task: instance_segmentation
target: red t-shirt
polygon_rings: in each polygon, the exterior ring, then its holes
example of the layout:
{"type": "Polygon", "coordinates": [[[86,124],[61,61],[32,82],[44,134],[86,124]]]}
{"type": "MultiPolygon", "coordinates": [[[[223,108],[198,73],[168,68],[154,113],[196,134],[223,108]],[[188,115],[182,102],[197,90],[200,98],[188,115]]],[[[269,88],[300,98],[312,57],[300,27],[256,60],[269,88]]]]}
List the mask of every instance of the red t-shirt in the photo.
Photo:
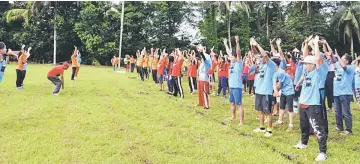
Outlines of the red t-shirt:
{"type": "Polygon", "coordinates": [[[192,63],[194,62],[191,62],[188,68],[188,77],[197,77],[197,65],[195,64],[192,63]]]}
{"type": "Polygon", "coordinates": [[[209,75],[214,73],[214,71],[216,68],[217,62],[214,60],[212,60],[212,68],[208,70],[208,73],[209,75]]]}
{"type": "Polygon", "coordinates": [[[249,67],[248,66],[244,66],[242,74],[249,74],[249,67]]]}
{"type": "Polygon", "coordinates": [[[219,75],[218,73],[219,77],[226,77],[228,73],[228,63],[221,63],[223,64],[219,64],[218,68],[219,66],[219,75]]]}
{"type": "Polygon", "coordinates": [[[64,72],[64,66],[62,65],[58,65],[60,66],[56,66],[51,69],[48,73],[47,76],[49,77],[53,77],[62,75],[64,72]]]}
{"type": "Polygon", "coordinates": [[[292,61],[287,62],[290,64],[290,65],[291,66],[286,68],[286,72],[290,75],[294,75],[296,70],[296,66],[294,62],[292,61]]]}
{"type": "Polygon", "coordinates": [[[254,80],[255,78],[255,74],[249,74],[248,76],[248,80],[254,80]]]}
{"type": "MultiPolygon", "coordinates": [[[[231,63],[226,63],[225,68],[226,66],[226,70],[229,70],[230,64],[231,63]]],[[[226,71],[225,77],[228,78],[229,76],[229,71],[226,71]]]]}
{"type": "Polygon", "coordinates": [[[182,65],[184,60],[182,59],[178,60],[174,63],[174,65],[172,71],[171,76],[175,76],[177,77],[181,76],[181,71],[182,65]]]}
{"type": "Polygon", "coordinates": [[[166,60],[162,59],[161,59],[158,64],[157,69],[157,74],[159,75],[163,75],[164,73],[164,69],[166,64],[166,60]]]}

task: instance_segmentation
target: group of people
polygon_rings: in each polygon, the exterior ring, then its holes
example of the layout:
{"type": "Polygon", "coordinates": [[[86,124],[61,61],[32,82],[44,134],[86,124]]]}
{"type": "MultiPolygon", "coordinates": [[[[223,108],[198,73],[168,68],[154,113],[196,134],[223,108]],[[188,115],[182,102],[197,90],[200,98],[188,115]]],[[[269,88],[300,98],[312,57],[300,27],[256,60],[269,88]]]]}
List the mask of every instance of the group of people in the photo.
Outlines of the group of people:
{"type": "Polygon", "coordinates": [[[292,52],[283,52],[281,45],[281,39],[270,40],[271,51],[265,51],[259,43],[253,38],[249,39],[251,50],[246,53],[241,53],[239,37],[235,36],[236,47],[235,54],[231,47],[231,40],[224,39],[223,42],[226,50],[225,55],[221,51],[217,54],[212,47],[209,52],[202,44],[197,46],[197,52],[188,50],[181,51],[177,48],[168,53],[164,50],[155,49],[151,48],[148,54],[145,49],[136,53],[137,72],[142,82],[149,77],[149,70],[150,66],[154,82],[160,85],[160,91],[164,90],[163,82],[167,80],[167,94],[184,99],[184,94],[182,83],[182,76],[188,76],[190,94],[198,92],[199,105],[206,109],[210,109],[210,93],[225,98],[229,95],[230,106],[232,113],[232,120],[236,119],[236,109],[239,114],[239,126],[244,125],[244,113],[242,97],[244,92],[249,91],[249,95],[254,93],[255,108],[258,112],[258,117],[260,126],[252,131],[261,133],[270,138],[273,134],[272,126],[283,126],[285,114],[288,113],[289,117],[287,132],[292,132],[295,126],[294,121],[297,112],[300,117],[301,140],[295,147],[299,149],[306,149],[310,135],[316,135],[319,146],[319,153],[315,160],[320,161],[326,160],[328,129],[327,113],[332,110],[333,103],[335,108],[336,125],[335,129],[339,131],[341,135],[352,135],[352,117],[350,107],[354,94],[358,103],[360,103],[360,56],[354,60],[349,54],[345,54],[341,57],[333,50],[325,40],[320,40],[318,36],[310,36],[303,41],[301,51],[296,49],[292,52]],[[218,85],[217,90],[215,84],[215,72],[217,73],[218,85]],[[271,118],[275,115],[280,117],[273,123],[271,118]],[[322,52],[319,50],[322,45],[322,52]],[[274,42],[277,44],[275,49],[274,42]],[[326,99],[328,108],[326,108],[326,99]]]}
{"type": "MultiPolygon", "coordinates": [[[[24,80],[26,75],[27,65],[28,65],[27,60],[30,56],[30,52],[32,48],[30,47],[29,46],[27,50],[25,50],[25,45],[22,46],[20,51],[14,51],[10,49],[7,49],[5,43],[1,42],[0,43],[0,83],[2,82],[7,64],[8,58],[9,56],[13,56],[18,62],[17,61],[16,72],[16,81],[15,85],[18,90],[22,90],[24,87],[24,80]]],[[[65,62],[61,65],[55,66],[48,72],[47,77],[55,86],[55,90],[51,93],[54,95],[58,95],[60,88],[64,89],[64,80],[63,73],[64,75],[64,70],[67,70],[70,66],[69,62],[65,62]]],[[[81,56],[76,46],[75,49],[71,57],[72,71],[71,80],[74,80],[77,76],[79,71],[81,60],[81,56]]]]}

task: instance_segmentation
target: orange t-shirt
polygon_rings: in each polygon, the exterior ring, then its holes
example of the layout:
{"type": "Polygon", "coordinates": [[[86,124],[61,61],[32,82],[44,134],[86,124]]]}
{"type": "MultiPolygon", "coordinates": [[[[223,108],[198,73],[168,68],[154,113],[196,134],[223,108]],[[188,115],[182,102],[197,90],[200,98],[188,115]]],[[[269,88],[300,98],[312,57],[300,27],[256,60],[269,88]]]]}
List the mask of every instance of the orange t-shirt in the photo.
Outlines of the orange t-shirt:
{"type": "Polygon", "coordinates": [[[62,75],[64,72],[64,66],[62,65],[58,65],[60,66],[56,66],[51,69],[48,73],[47,76],[49,77],[53,77],[62,75]]]}
{"type": "Polygon", "coordinates": [[[75,54],[71,56],[72,66],[73,67],[78,67],[77,56],[75,54]]]}
{"type": "Polygon", "coordinates": [[[145,57],[145,59],[143,59],[142,64],[143,69],[144,68],[149,66],[148,65],[149,57],[145,57]]]}
{"type": "Polygon", "coordinates": [[[158,59],[154,57],[153,61],[152,62],[152,68],[153,70],[157,70],[158,60],[158,59]]]}
{"type": "Polygon", "coordinates": [[[164,69],[166,65],[166,59],[163,59],[159,61],[157,69],[157,74],[159,75],[163,75],[164,73],[164,69]]]}
{"type": "Polygon", "coordinates": [[[20,56],[18,60],[18,67],[17,65],[16,69],[21,70],[23,70],[24,66],[24,65],[26,62],[26,56],[24,55],[20,55],[20,56]]]}
{"type": "Polygon", "coordinates": [[[135,61],[133,57],[130,58],[130,63],[135,63],[135,61]]]}

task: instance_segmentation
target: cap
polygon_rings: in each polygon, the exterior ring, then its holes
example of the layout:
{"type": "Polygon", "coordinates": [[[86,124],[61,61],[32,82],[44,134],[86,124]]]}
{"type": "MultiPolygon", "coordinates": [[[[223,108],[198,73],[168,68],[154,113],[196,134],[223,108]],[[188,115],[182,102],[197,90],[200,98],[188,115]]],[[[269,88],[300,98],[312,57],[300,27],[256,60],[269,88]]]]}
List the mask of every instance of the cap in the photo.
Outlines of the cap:
{"type": "Polygon", "coordinates": [[[304,60],[303,62],[302,60],[302,63],[309,64],[316,64],[316,60],[315,56],[306,56],[304,60]]]}
{"type": "Polygon", "coordinates": [[[64,62],[63,65],[65,67],[69,67],[69,63],[68,62],[64,62]]]}

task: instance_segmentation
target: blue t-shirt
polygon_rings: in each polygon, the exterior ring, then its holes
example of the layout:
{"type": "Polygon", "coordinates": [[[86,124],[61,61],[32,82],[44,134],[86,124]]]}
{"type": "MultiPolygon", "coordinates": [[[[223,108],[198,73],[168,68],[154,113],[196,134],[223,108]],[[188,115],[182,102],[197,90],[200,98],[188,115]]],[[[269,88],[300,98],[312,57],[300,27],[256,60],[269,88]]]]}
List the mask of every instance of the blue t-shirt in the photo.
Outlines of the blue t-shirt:
{"type": "Polygon", "coordinates": [[[355,88],[360,88],[360,69],[358,66],[355,70],[354,80],[355,86],[355,88]]]}
{"type": "Polygon", "coordinates": [[[324,89],[327,75],[328,71],[328,65],[326,63],[322,63],[324,64],[321,64],[319,68],[317,68],[319,73],[320,79],[320,86],[319,84],[320,89],[324,89]]]}
{"type": "Polygon", "coordinates": [[[249,68],[249,74],[255,74],[256,70],[256,66],[255,65],[251,65],[249,68]]]}
{"type": "Polygon", "coordinates": [[[311,105],[320,105],[320,93],[319,89],[320,89],[319,85],[320,81],[320,76],[319,71],[320,70],[316,69],[310,72],[305,72],[304,75],[305,78],[303,82],[302,83],[302,88],[300,96],[299,101],[300,104],[311,105]]]}
{"type": "Polygon", "coordinates": [[[335,65],[335,69],[334,86],[334,96],[351,95],[353,95],[352,84],[354,76],[355,70],[355,66],[349,65],[346,66],[346,70],[343,69],[339,63],[338,61],[335,65]]]}
{"type": "Polygon", "coordinates": [[[286,96],[293,95],[295,94],[294,87],[292,80],[290,77],[283,69],[279,68],[277,72],[274,74],[273,78],[273,82],[281,82],[282,84],[280,89],[282,94],[286,96]]]}
{"type": "Polygon", "coordinates": [[[232,62],[229,68],[229,88],[243,88],[242,85],[242,77],[243,61],[241,60],[233,63],[232,62]]]}
{"type": "Polygon", "coordinates": [[[284,58],[283,60],[281,60],[279,67],[284,70],[285,68],[286,70],[286,62],[284,58]]]}
{"type": "Polygon", "coordinates": [[[269,60],[265,63],[260,65],[260,69],[258,78],[257,79],[258,82],[257,83],[255,92],[256,94],[265,95],[272,95],[273,93],[273,83],[272,78],[276,70],[276,64],[271,60],[269,60]]]}
{"type": "Polygon", "coordinates": [[[211,60],[209,55],[208,54],[204,54],[205,58],[205,61],[203,58],[202,61],[198,69],[198,77],[199,81],[205,81],[209,82],[209,78],[208,73],[209,70],[212,66],[211,60]]]}
{"type": "Polygon", "coordinates": [[[296,64],[296,68],[294,80],[294,85],[296,85],[299,81],[301,77],[305,71],[304,70],[304,65],[302,63],[298,62],[296,64]]]}

